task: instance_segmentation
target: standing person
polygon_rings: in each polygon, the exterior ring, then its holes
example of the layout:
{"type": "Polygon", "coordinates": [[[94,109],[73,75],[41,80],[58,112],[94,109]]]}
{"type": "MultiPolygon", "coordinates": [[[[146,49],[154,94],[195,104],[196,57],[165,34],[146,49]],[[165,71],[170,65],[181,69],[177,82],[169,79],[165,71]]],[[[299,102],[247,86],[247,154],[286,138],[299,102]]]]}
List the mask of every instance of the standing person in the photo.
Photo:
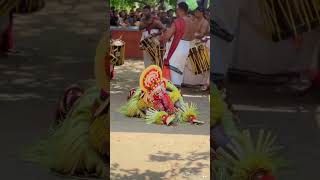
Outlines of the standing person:
{"type": "Polygon", "coordinates": [[[122,26],[127,26],[128,25],[127,22],[128,22],[127,19],[127,14],[125,10],[122,10],[119,15],[119,24],[122,26]]]}
{"type": "MultiPolygon", "coordinates": [[[[209,37],[210,29],[210,25],[207,19],[204,18],[205,9],[201,7],[199,7],[195,10],[194,15],[194,19],[196,27],[195,34],[195,38],[196,38],[192,46],[195,46],[195,43],[200,41],[201,42],[205,43],[205,44],[207,48],[208,52],[210,52],[210,35],[209,37]]],[[[210,74],[209,71],[196,75],[192,72],[192,65],[190,61],[188,61],[186,66],[184,78],[184,84],[195,85],[202,85],[201,90],[206,92],[209,88],[209,78],[210,74]]]]}
{"type": "Polygon", "coordinates": [[[11,11],[6,18],[8,19],[5,22],[6,25],[5,25],[3,30],[0,35],[0,46],[1,56],[8,56],[10,52],[11,53],[14,53],[13,46],[13,11],[11,11]]]}
{"type": "MultiPolygon", "coordinates": [[[[143,30],[142,34],[141,41],[151,36],[158,36],[166,29],[165,27],[157,17],[151,15],[151,7],[148,5],[146,5],[143,9],[143,16],[140,23],[139,28],[141,30],[143,30]]],[[[150,54],[145,50],[143,50],[144,64],[146,68],[152,64],[152,58],[150,54]]]]}
{"type": "Polygon", "coordinates": [[[168,22],[169,20],[166,12],[165,11],[161,11],[160,14],[160,21],[167,27],[168,22]]]}
{"type": "Polygon", "coordinates": [[[130,26],[134,26],[135,22],[136,22],[136,18],[133,10],[131,10],[129,15],[128,18],[128,22],[130,26]]]}
{"type": "Polygon", "coordinates": [[[118,26],[119,24],[119,19],[117,13],[118,12],[116,12],[114,7],[111,7],[110,20],[110,25],[113,26],[118,26]]]}
{"type": "Polygon", "coordinates": [[[183,81],[184,72],[186,63],[188,56],[190,47],[190,43],[194,38],[194,31],[195,33],[194,24],[192,18],[188,17],[188,6],[185,2],[178,3],[177,11],[176,9],[177,19],[173,23],[169,29],[164,33],[161,39],[162,42],[165,43],[173,36],[172,44],[171,42],[170,47],[166,52],[164,58],[164,77],[172,81],[176,87],[180,88],[183,81]]]}
{"type": "Polygon", "coordinates": [[[140,22],[141,18],[140,12],[137,10],[134,12],[134,14],[136,21],[136,22],[140,22]]]}
{"type": "Polygon", "coordinates": [[[168,22],[169,23],[165,25],[168,27],[170,27],[173,22],[175,19],[174,14],[174,10],[170,9],[167,11],[168,22]]]}

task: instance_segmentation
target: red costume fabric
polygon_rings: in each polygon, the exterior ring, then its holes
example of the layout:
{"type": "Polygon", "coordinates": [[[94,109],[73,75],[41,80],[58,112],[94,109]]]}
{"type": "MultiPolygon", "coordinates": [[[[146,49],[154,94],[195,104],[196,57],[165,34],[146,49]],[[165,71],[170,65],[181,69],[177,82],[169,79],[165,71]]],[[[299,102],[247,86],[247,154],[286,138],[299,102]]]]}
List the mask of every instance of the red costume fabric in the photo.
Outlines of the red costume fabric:
{"type": "Polygon", "coordinates": [[[169,62],[178,45],[184,34],[185,24],[185,22],[183,18],[178,18],[173,22],[175,26],[175,32],[173,40],[167,55],[166,59],[164,59],[163,73],[163,77],[169,80],[171,79],[169,64],[169,62]]]}
{"type": "Polygon", "coordinates": [[[13,26],[12,28],[13,24],[13,13],[10,13],[9,18],[10,18],[9,23],[4,31],[4,32],[1,33],[0,38],[0,50],[3,52],[7,52],[11,49],[13,48],[13,26]]]}
{"type": "Polygon", "coordinates": [[[174,105],[170,99],[171,98],[167,95],[169,94],[164,94],[160,97],[161,96],[154,96],[153,99],[154,97],[153,105],[156,110],[159,110],[164,111],[170,113],[174,113],[174,105]]]}

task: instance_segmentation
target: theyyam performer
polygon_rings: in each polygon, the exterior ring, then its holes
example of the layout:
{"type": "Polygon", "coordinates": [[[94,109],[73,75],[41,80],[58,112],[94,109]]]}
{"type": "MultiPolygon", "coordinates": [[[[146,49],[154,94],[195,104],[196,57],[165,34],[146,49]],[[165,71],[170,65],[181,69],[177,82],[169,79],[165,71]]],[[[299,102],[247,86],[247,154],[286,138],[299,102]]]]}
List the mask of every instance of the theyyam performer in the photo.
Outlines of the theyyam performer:
{"type": "MultiPolygon", "coordinates": [[[[162,32],[166,30],[166,28],[157,17],[153,16],[151,12],[151,8],[149,5],[145,5],[143,9],[143,17],[139,25],[139,30],[143,30],[141,40],[142,41],[147,38],[151,37],[155,37],[159,39],[159,35],[160,36],[162,32]]],[[[143,50],[143,55],[145,68],[153,64],[152,57],[147,50],[143,50]]]]}
{"type": "Polygon", "coordinates": [[[147,123],[149,124],[153,123],[157,124],[172,125],[176,125],[180,123],[203,124],[203,122],[197,120],[198,116],[198,111],[196,105],[192,103],[188,104],[183,99],[178,88],[174,86],[172,82],[164,78],[163,79],[161,68],[156,65],[151,65],[144,70],[140,76],[139,88],[131,90],[129,94],[127,103],[120,108],[120,112],[125,115],[129,117],[133,117],[144,118],[147,123]]]}
{"type": "Polygon", "coordinates": [[[178,6],[176,11],[177,17],[172,24],[171,27],[167,29],[161,37],[160,41],[164,44],[170,40],[170,38],[173,38],[170,44],[170,49],[169,47],[164,56],[164,64],[163,73],[165,78],[171,80],[174,85],[178,88],[180,88],[183,81],[185,67],[189,52],[190,46],[190,41],[194,39],[194,25],[192,19],[188,15],[188,5],[184,2],[179,2],[178,6]]]}

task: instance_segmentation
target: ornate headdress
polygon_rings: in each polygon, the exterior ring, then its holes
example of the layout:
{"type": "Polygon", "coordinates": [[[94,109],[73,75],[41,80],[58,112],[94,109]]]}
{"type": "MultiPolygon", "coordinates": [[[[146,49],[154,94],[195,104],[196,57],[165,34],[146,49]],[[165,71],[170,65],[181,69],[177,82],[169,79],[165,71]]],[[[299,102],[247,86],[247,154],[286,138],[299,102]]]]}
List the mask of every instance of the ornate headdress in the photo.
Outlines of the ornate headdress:
{"type": "Polygon", "coordinates": [[[155,65],[150,65],[152,66],[147,67],[142,73],[140,77],[140,89],[149,94],[161,86],[165,87],[164,81],[163,81],[161,68],[155,65]]]}

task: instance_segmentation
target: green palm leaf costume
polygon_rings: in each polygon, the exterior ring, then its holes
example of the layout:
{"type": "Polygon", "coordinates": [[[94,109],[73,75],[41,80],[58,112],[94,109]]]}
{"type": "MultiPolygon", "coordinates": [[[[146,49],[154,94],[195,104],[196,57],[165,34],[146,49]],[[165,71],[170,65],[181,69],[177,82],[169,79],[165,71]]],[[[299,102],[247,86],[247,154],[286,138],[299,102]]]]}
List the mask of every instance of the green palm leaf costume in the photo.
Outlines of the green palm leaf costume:
{"type": "MultiPolygon", "coordinates": [[[[107,173],[107,157],[109,154],[108,148],[109,134],[109,99],[102,101],[100,97],[101,88],[103,88],[98,79],[102,79],[97,77],[99,87],[93,86],[95,87],[90,88],[73,104],[73,108],[69,111],[66,118],[56,127],[49,133],[48,137],[30,149],[24,156],[25,160],[43,165],[56,172],[67,175],[93,176],[98,177],[105,177],[107,173]],[[95,105],[102,107],[106,110],[98,115],[94,109],[95,105]]],[[[106,46],[105,35],[100,42],[97,51],[96,64],[104,64],[104,57],[107,49],[106,46]]],[[[96,69],[96,73],[98,74],[98,69],[96,69]]],[[[106,66],[98,66],[103,68],[106,66]]]]}

